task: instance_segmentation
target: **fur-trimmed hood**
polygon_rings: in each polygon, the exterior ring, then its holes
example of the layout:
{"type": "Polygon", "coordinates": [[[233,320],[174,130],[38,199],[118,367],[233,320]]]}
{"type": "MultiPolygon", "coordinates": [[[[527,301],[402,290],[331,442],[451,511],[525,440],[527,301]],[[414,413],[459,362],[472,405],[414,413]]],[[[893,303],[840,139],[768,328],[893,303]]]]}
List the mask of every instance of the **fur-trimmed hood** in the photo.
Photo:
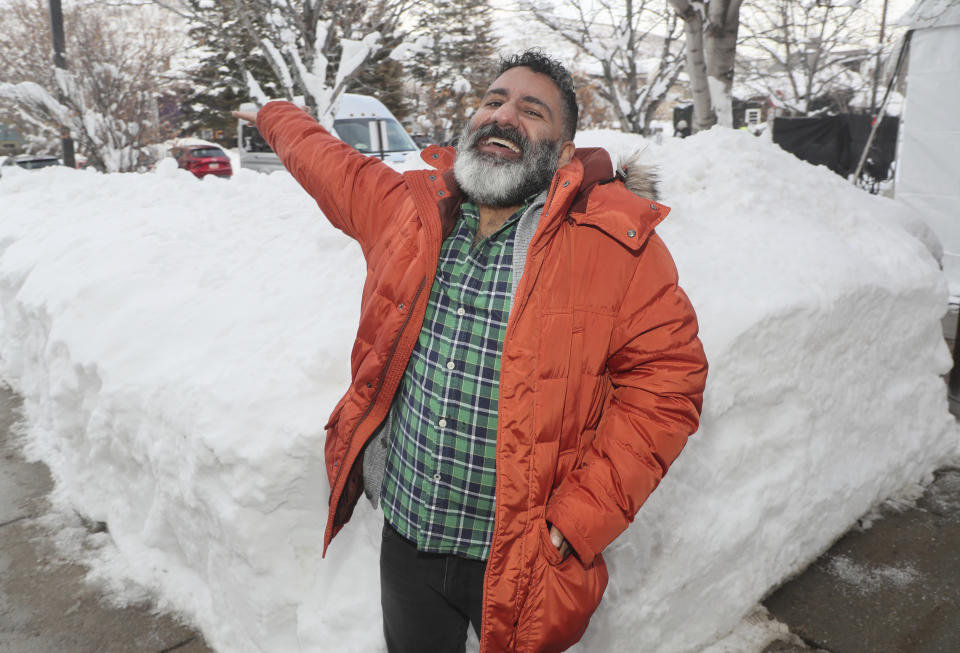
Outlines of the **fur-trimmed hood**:
{"type": "Polygon", "coordinates": [[[617,173],[623,180],[627,188],[637,196],[659,202],[659,171],[657,167],[639,162],[643,151],[638,150],[620,159],[617,169],[617,173]]]}
{"type": "Polygon", "coordinates": [[[605,184],[617,180],[623,181],[627,189],[639,197],[655,201],[659,200],[658,186],[659,182],[659,175],[656,167],[640,163],[642,151],[637,151],[619,158],[615,168],[610,153],[604,148],[578,148],[575,153],[575,157],[580,160],[584,167],[584,178],[580,188],[587,193],[597,184],[605,184]]]}

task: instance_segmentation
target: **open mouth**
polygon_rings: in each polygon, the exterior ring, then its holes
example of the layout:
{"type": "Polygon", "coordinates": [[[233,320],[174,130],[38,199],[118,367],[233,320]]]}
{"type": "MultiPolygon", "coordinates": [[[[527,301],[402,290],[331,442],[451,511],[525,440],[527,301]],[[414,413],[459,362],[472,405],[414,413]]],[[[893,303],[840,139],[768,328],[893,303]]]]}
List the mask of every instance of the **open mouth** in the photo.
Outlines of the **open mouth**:
{"type": "Polygon", "coordinates": [[[498,137],[488,137],[482,141],[482,144],[504,148],[516,154],[521,154],[521,149],[514,142],[498,137]]]}

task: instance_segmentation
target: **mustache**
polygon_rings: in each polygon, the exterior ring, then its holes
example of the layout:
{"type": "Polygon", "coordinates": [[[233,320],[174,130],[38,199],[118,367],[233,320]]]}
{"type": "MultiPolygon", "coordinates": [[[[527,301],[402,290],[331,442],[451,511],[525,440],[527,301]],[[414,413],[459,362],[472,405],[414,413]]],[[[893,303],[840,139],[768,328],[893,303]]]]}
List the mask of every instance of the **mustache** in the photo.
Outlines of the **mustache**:
{"type": "Polygon", "coordinates": [[[525,154],[530,146],[530,142],[519,130],[509,127],[503,127],[495,123],[490,123],[476,129],[469,138],[468,147],[472,149],[484,138],[493,137],[505,139],[513,142],[520,148],[521,154],[525,154]]]}

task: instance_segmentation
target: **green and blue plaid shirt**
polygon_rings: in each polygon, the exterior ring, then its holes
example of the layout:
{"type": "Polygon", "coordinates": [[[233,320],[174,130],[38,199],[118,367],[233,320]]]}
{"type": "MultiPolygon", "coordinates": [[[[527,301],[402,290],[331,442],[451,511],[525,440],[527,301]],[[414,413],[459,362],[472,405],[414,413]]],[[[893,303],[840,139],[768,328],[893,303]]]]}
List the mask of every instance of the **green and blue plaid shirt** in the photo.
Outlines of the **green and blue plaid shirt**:
{"type": "Polygon", "coordinates": [[[431,289],[423,325],[391,409],[391,431],[381,498],[386,521],[424,552],[454,554],[484,561],[488,556],[494,522],[499,381],[502,349],[512,300],[512,262],[517,223],[526,205],[509,218],[500,229],[473,247],[479,221],[477,206],[464,202],[455,229],[442,245],[435,280],[431,289]]]}

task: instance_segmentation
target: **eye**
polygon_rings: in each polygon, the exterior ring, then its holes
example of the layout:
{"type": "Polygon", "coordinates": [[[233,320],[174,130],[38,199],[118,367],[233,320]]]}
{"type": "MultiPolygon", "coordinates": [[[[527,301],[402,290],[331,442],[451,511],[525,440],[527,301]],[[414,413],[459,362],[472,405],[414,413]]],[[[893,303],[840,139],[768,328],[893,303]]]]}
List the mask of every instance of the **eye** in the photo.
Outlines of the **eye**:
{"type": "Polygon", "coordinates": [[[502,102],[498,100],[491,100],[486,103],[486,106],[494,107],[494,108],[498,107],[502,105],[502,102]]]}
{"type": "Polygon", "coordinates": [[[527,114],[537,118],[542,117],[540,113],[534,110],[530,109],[529,108],[526,112],[527,114]]]}

